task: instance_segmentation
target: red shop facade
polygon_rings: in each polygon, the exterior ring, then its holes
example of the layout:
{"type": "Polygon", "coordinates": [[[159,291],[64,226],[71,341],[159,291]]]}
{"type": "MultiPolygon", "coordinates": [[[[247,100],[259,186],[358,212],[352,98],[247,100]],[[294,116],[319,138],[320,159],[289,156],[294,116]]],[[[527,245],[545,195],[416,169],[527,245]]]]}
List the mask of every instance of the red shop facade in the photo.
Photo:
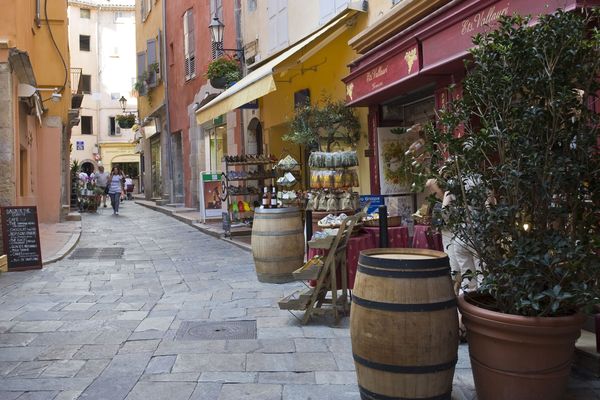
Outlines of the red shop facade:
{"type": "Polygon", "coordinates": [[[435,118],[435,111],[444,107],[451,97],[461,97],[461,83],[466,73],[464,61],[469,57],[468,51],[472,46],[472,36],[493,29],[499,16],[516,14],[525,15],[537,15],[551,13],[560,8],[571,11],[588,7],[600,6],[600,0],[468,0],[450,2],[367,52],[350,65],[350,74],[343,79],[347,89],[347,105],[369,107],[369,158],[372,194],[396,194],[408,191],[406,183],[402,181],[402,171],[398,171],[402,164],[398,159],[410,143],[416,139],[413,134],[403,129],[435,118]]]}

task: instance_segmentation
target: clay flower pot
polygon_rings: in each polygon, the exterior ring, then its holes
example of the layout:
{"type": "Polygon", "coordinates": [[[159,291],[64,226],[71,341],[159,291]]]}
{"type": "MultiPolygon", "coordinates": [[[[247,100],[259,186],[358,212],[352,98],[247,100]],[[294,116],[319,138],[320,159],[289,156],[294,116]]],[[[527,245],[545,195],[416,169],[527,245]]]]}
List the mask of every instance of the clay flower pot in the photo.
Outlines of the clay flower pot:
{"type": "Polygon", "coordinates": [[[562,400],[568,382],[575,345],[585,318],[583,314],[561,317],[528,317],[505,314],[485,309],[473,304],[483,297],[479,295],[460,295],[459,300],[459,308],[466,328],[473,373],[478,400],[513,400],[517,399],[540,400],[562,400]]]}

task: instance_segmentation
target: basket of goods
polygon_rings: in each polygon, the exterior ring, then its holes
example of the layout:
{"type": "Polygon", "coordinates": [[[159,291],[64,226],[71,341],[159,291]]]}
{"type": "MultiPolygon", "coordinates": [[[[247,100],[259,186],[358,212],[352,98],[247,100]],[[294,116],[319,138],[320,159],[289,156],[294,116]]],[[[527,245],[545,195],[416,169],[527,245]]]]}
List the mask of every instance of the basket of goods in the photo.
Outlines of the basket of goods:
{"type": "Polygon", "coordinates": [[[424,203],[412,216],[416,225],[430,225],[432,220],[432,217],[430,208],[432,208],[428,205],[430,204],[424,203]]]}
{"type": "Polygon", "coordinates": [[[299,166],[299,164],[294,158],[289,155],[287,155],[287,156],[279,161],[276,166],[279,169],[285,171],[290,171],[299,166]]]}
{"type": "MultiPolygon", "coordinates": [[[[380,223],[379,213],[373,213],[367,215],[363,220],[364,226],[371,227],[379,227],[380,223]]],[[[387,226],[389,227],[400,226],[402,222],[402,216],[396,216],[392,217],[388,216],[387,221],[387,226]]]]}

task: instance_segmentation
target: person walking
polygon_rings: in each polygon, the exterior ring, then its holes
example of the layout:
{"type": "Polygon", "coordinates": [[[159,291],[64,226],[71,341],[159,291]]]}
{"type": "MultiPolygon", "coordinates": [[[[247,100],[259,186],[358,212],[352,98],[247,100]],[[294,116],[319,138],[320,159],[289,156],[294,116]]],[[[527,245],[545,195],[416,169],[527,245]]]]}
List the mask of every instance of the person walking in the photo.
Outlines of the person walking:
{"type": "Polygon", "coordinates": [[[105,172],[103,165],[98,167],[99,172],[96,175],[96,186],[102,190],[101,198],[103,205],[103,207],[107,208],[106,202],[107,196],[105,192],[106,187],[108,184],[109,174],[105,172]]]}
{"type": "Polygon", "coordinates": [[[122,172],[118,166],[114,166],[111,171],[108,181],[109,189],[108,193],[110,197],[111,201],[111,205],[113,209],[113,214],[118,215],[119,213],[119,208],[120,200],[121,196],[124,191],[124,177],[122,172]]]}

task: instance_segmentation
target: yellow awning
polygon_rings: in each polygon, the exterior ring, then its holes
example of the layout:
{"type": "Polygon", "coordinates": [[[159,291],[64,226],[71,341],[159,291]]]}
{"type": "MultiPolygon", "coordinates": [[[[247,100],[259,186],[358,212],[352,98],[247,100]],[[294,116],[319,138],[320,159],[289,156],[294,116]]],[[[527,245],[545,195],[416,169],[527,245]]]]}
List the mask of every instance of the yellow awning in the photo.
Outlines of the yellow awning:
{"type": "Polygon", "coordinates": [[[276,90],[277,89],[274,77],[275,69],[306,48],[324,36],[325,36],[356,13],[356,10],[349,8],[339,17],[299,42],[292,46],[247,75],[207,104],[196,111],[197,124],[202,124],[236,108],[276,90]]]}

